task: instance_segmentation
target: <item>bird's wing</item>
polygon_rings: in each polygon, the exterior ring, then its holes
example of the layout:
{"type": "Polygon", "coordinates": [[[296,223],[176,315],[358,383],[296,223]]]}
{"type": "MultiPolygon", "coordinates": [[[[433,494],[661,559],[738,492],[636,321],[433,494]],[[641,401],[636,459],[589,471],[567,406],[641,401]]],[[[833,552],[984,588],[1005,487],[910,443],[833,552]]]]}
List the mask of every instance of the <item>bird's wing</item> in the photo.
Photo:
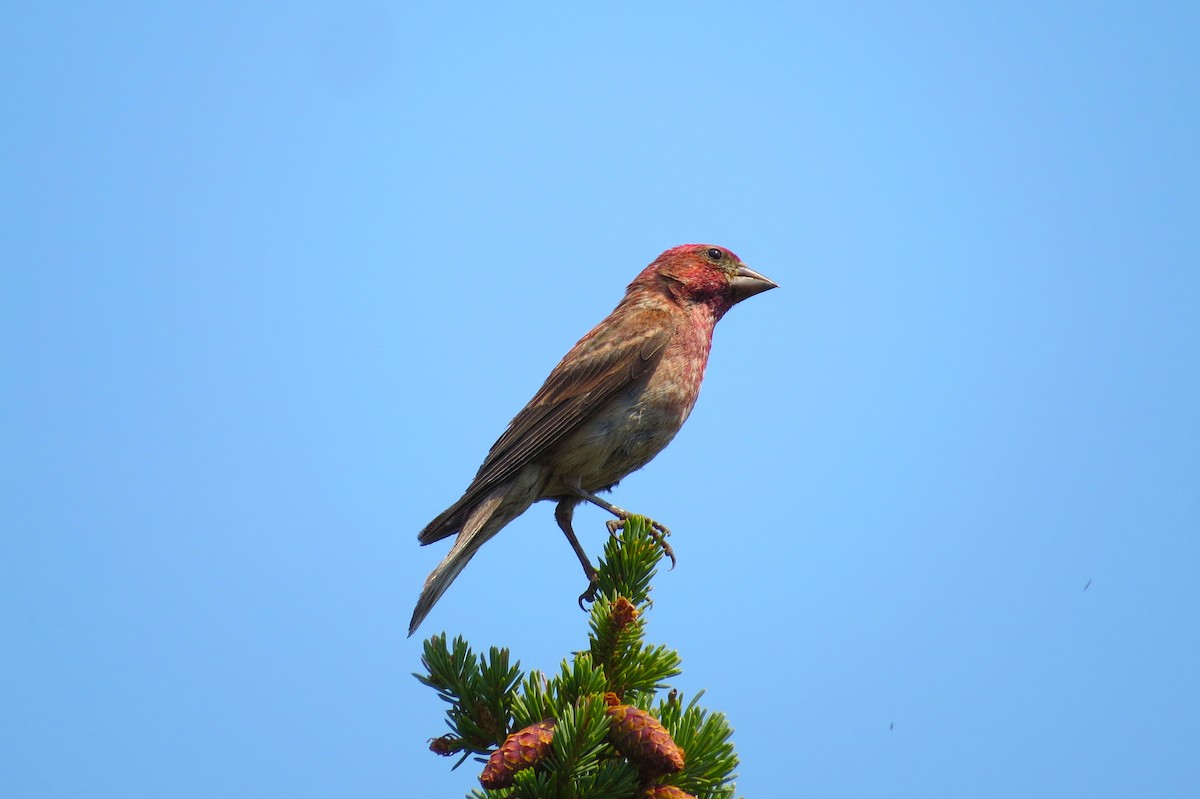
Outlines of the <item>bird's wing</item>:
{"type": "Polygon", "coordinates": [[[576,429],[595,409],[657,365],[671,337],[671,315],[663,310],[640,309],[624,324],[616,326],[603,322],[576,345],[551,373],[537,394],[517,415],[494,445],[462,498],[427,526],[419,535],[420,543],[429,543],[453,534],[461,523],[458,518],[497,485],[508,479],[576,429]]]}

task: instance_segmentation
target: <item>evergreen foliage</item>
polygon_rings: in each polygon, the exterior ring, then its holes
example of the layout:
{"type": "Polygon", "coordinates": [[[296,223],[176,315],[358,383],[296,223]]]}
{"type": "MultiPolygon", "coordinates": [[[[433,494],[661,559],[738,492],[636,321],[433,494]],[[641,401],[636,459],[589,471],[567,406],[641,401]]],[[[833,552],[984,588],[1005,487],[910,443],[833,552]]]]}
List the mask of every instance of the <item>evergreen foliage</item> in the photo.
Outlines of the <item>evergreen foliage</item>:
{"type": "Polygon", "coordinates": [[[463,639],[436,635],[425,642],[422,663],[427,673],[414,675],[446,701],[449,733],[431,741],[430,750],[442,755],[462,754],[455,768],[473,754],[488,760],[480,779],[483,789],[472,789],[471,799],[638,799],[642,797],[694,797],[698,799],[734,799],[737,758],[730,740],[732,730],[724,715],[699,708],[696,695],[686,706],[667,681],[680,674],[680,657],[672,648],[645,643],[646,611],[651,607],[650,584],[663,551],[645,518],[632,517],[618,536],[610,537],[599,565],[597,597],[590,610],[588,649],[574,653],[552,677],[535,670],[522,676],[519,663],[510,663],[508,650],[491,646],[486,656],[477,656],[463,639]]]}

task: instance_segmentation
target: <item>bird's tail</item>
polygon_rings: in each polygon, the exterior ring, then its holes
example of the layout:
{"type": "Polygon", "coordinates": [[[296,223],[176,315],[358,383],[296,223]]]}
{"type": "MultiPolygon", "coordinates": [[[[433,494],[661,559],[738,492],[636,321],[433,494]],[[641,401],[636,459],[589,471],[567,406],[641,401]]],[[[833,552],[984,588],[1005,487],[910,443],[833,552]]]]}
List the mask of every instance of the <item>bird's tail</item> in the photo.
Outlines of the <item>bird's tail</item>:
{"type": "Polygon", "coordinates": [[[493,491],[472,508],[451,549],[443,560],[427,578],[411,620],[408,633],[410,637],[428,614],[436,603],[482,545],[528,508],[536,498],[535,494],[513,497],[512,486],[501,486],[493,491]]]}

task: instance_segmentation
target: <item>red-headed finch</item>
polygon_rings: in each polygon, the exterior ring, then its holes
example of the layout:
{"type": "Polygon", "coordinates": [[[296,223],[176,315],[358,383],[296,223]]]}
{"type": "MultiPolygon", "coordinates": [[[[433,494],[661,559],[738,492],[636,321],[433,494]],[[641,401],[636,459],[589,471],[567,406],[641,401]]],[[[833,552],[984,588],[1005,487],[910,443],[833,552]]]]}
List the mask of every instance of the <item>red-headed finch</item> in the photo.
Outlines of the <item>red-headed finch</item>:
{"type": "MultiPolygon", "coordinates": [[[[734,304],[777,285],[744,265],[734,253],[717,246],[692,244],[668,249],[635,278],[614,311],[580,340],[556,366],[535,396],[517,415],[493,447],[462,497],[425,527],[417,537],[422,545],[458,534],[450,552],[427,579],[410,624],[410,636],[478,549],[535,502],[548,499],[557,502],[555,517],[594,586],[595,572],[571,528],[574,507],[583,500],[593,503],[617,517],[609,528],[615,531],[631,513],[596,496],[646,464],[672,440],[694,407],[709,354],[715,324],[734,304]]],[[[665,536],[667,528],[655,523],[655,528],[665,536]]]]}

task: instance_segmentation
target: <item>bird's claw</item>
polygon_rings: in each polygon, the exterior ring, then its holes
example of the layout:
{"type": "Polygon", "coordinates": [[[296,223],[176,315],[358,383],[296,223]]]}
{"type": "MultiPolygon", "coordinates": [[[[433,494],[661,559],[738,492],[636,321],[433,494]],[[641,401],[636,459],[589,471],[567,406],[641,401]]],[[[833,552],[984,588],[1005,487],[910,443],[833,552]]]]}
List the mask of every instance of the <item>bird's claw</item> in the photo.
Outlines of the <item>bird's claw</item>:
{"type": "Polygon", "coordinates": [[[672,548],[665,538],[670,535],[669,529],[659,523],[651,520],[651,534],[660,546],[664,554],[670,559],[671,563],[670,569],[674,569],[677,563],[675,555],[672,548]]]}
{"type": "MultiPolygon", "coordinates": [[[[677,563],[676,557],[670,544],[665,540],[672,532],[664,525],[649,518],[650,534],[662,550],[664,555],[670,559],[671,563],[670,569],[674,569],[677,563]]],[[[627,518],[618,518],[607,521],[606,525],[611,535],[616,536],[618,531],[626,526],[627,518]]]]}
{"type": "Polygon", "coordinates": [[[598,576],[594,573],[590,576],[588,588],[579,596],[578,601],[579,607],[586,612],[587,609],[584,606],[585,601],[589,603],[594,602],[599,583],[598,576]]]}

